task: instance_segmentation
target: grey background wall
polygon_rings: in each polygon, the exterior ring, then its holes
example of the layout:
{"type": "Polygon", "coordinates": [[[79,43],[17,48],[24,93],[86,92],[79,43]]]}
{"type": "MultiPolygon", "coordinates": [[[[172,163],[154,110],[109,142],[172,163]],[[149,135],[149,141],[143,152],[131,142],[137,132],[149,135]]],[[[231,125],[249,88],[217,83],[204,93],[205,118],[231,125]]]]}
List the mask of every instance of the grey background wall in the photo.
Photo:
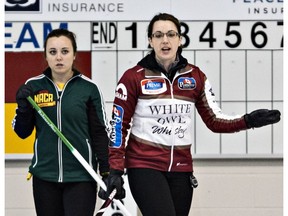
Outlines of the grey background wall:
{"type": "MultiPolygon", "coordinates": [[[[195,169],[196,175],[199,181],[199,186],[194,192],[194,196],[191,210],[189,216],[283,216],[283,161],[279,159],[258,159],[254,160],[240,159],[225,160],[211,159],[206,160],[200,159],[195,159],[195,169]]],[[[6,161],[5,168],[5,216],[36,216],[32,195],[31,181],[26,182],[27,167],[30,163],[26,161],[6,161]]],[[[97,210],[101,204],[98,201],[97,210]]],[[[141,216],[139,212],[136,216],[141,216]]]]}

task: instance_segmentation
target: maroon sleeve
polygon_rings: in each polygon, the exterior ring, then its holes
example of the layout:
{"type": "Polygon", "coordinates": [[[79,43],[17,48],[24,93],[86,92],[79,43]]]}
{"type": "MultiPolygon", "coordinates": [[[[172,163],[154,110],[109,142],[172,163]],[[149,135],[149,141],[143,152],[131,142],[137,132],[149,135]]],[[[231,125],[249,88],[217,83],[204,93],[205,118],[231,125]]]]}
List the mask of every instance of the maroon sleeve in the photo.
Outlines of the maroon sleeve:
{"type": "Polygon", "coordinates": [[[140,89],[140,84],[139,77],[141,73],[135,72],[139,69],[139,65],[133,68],[126,71],[121,78],[118,83],[115,91],[115,95],[112,113],[110,140],[109,157],[110,168],[123,171],[124,169],[125,151],[126,143],[125,143],[130,127],[131,120],[134,113],[137,102],[140,89]]]}
{"type": "Polygon", "coordinates": [[[222,113],[221,109],[218,105],[215,98],[212,88],[209,82],[204,73],[203,74],[199,69],[198,74],[198,83],[201,83],[201,85],[198,98],[195,105],[197,110],[206,126],[213,132],[222,133],[231,133],[236,132],[247,129],[246,122],[245,124],[244,116],[242,115],[229,116],[222,113]]]}

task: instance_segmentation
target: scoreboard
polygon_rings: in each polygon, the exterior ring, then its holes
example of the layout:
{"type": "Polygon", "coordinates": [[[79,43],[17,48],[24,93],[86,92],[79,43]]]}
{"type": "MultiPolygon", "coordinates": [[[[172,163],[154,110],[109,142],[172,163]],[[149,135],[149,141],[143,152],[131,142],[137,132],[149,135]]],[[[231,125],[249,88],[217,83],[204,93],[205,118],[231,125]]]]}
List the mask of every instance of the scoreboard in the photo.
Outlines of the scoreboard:
{"type": "MultiPolygon", "coordinates": [[[[74,1],[65,2],[52,0],[48,1],[28,1],[25,6],[17,4],[5,3],[5,131],[5,151],[6,159],[30,158],[33,151],[33,136],[25,140],[19,139],[12,130],[11,124],[15,111],[15,94],[18,88],[25,80],[42,72],[46,66],[43,51],[43,44],[46,37],[53,28],[66,28],[76,33],[78,52],[75,63],[78,69],[97,83],[104,95],[108,117],[110,117],[116,84],[121,76],[128,68],[132,67],[151,50],[149,46],[147,35],[147,27],[151,18],[159,12],[168,12],[176,16],[181,22],[183,55],[189,62],[198,66],[206,74],[212,85],[216,98],[224,113],[229,114],[243,114],[259,108],[278,109],[283,112],[283,1],[279,0],[260,1],[252,0],[182,0],[134,1],[130,0],[116,1],[74,1]]],[[[194,144],[191,150],[194,158],[266,157],[268,158],[283,157],[283,122],[274,125],[255,130],[244,131],[236,134],[216,134],[209,131],[195,111],[195,117],[193,134],[194,138],[194,144]]]]}

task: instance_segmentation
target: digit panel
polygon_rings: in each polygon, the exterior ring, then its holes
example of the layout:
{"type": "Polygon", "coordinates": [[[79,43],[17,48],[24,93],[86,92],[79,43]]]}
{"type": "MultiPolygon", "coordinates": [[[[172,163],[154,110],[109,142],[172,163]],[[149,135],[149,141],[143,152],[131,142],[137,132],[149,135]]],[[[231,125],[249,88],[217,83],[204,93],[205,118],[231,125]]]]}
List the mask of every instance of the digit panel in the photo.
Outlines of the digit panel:
{"type": "Polygon", "coordinates": [[[201,118],[197,113],[195,117],[195,152],[196,156],[200,156],[211,155],[219,156],[221,154],[220,149],[220,134],[216,133],[214,133],[208,129],[204,123],[201,118]]]}
{"type": "Polygon", "coordinates": [[[117,49],[118,36],[117,33],[117,26],[118,22],[108,21],[110,22],[104,21],[94,21],[96,22],[91,22],[91,50],[100,51],[106,51],[108,50],[112,51],[116,51],[117,49]]]}
{"type": "Polygon", "coordinates": [[[272,78],[273,80],[272,85],[272,89],[273,93],[272,94],[273,100],[278,101],[284,100],[283,99],[283,79],[284,81],[283,72],[283,51],[281,50],[275,50],[273,51],[272,52],[272,78]]]}
{"type": "MultiPolygon", "coordinates": [[[[240,131],[242,132],[227,134],[221,134],[221,154],[225,156],[238,155],[245,155],[247,152],[246,135],[246,131],[240,131]]],[[[224,113],[228,115],[243,115],[245,112],[245,102],[221,102],[223,114],[224,113]]]]}
{"type": "Polygon", "coordinates": [[[272,52],[270,51],[260,51],[250,50],[252,51],[247,51],[247,100],[250,101],[269,101],[269,103],[272,99],[272,52]]]}
{"type": "Polygon", "coordinates": [[[118,50],[124,51],[131,50],[143,50],[147,49],[149,44],[148,41],[147,30],[148,22],[118,22],[117,27],[118,25],[118,50]]]}
{"type": "Polygon", "coordinates": [[[276,155],[280,155],[283,154],[283,142],[284,144],[283,135],[283,103],[281,102],[273,102],[272,107],[273,105],[273,109],[277,109],[281,111],[281,119],[278,123],[273,125],[272,128],[272,154],[276,155]]]}
{"type": "Polygon", "coordinates": [[[101,90],[103,94],[103,96],[106,102],[109,101],[113,101],[114,99],[115,90],[117,79],[116,73],[117,67],[117,56],[116,52],[110,51],[93,51],[92,54],[92,78],[97,84],[101,90]]]}
{"type": "MultiPolygon", "coordinates": [[[[225,51],[221,51],[221,74],[220,79],[221,77],[221,89],[222,101],[245,101],[246,99],[246,56],[245,51],[241,50],[223,50],[225,51]]],[[[243,112],[245,109],[241,111],[243,112]]]]}
{"type": "Polygon", "coordinates": [[[189,63],[196,65],[195,64],[195,51],[193,50],[188,50],[184,49],[182,52],[182,55],[185,56],[185,57],[189,63]]]}
{"type": "Polygon", "coordinates": [[[130,68],[135,66],[144,56],[143,51],[139,51],[135,50],[137,51],[118,51],[117,55],[118,57],[117,63],[118,62],[116,71],[117,81],[120,79],[124,72],[130,68]]]}
{"type": "Polygon", "coordinates": [[[216,96],[217,101],[221,99],[220,90],[221,85],[220,80],[220,51],[218,50],[213,50],[209,51],[207,50],[205,51],[196,51],[195,58],[195,63],[206,75],[212,87],[212,89],[216,96]]]}

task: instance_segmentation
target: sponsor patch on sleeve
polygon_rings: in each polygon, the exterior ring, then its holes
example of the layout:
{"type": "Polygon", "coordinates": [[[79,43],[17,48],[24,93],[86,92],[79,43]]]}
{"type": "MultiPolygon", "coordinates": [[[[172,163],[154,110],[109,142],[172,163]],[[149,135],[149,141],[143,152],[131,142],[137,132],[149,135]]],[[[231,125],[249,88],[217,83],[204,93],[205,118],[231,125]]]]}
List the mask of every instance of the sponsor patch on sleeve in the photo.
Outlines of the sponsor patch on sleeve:
{"type": "Polygon", "coordinates": [[[123,120],[124,110],[121,106],[114,104],[113,107],[112,119],[110,123],[112,127],[111,130],[110,137],[111,143],[110,147],[113,147],[118,148],[121,146],[122,142],[122,124],[123,120]]]}
{"type": "Polygon", "coordinates": [[[125,101],[127,100],[127,91],[126,87],[123,83],[119,83],[116,88],[115,93],[115,97],[125,101]]]}

